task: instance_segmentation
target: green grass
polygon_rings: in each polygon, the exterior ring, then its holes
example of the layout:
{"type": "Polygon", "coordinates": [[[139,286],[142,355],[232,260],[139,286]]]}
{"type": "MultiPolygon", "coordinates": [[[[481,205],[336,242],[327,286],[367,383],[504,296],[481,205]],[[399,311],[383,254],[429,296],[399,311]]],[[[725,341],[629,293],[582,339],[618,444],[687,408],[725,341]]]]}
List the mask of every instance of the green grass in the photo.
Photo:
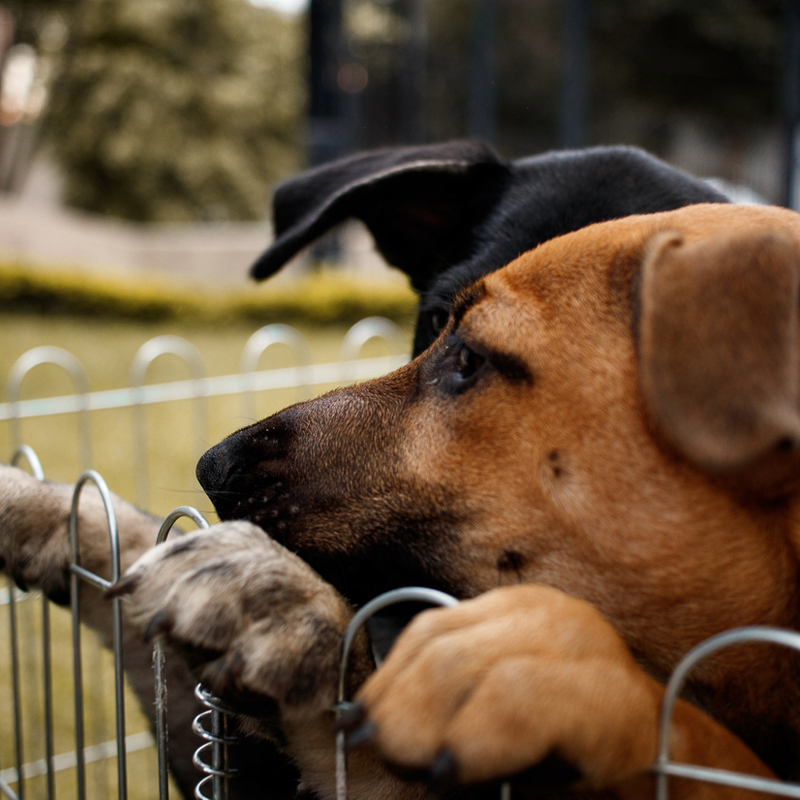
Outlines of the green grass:
{"type": "MultiPolygon", "coordinates": [[[[0,312],[0,376],[5,376],[18,357],[35,345],[57,345],[73,353],[85,367],[91,391],[129,385],[129,367],[136,350],[152,336],[167,334],[183,336],[201,351],[210,376],[235,373],[243,344],[259,325],[240,319],[227,325],[218,320],[171,317],[152,323],[133,318],[114,319],[106,316],[40,315],[0,312]]],[[[209,431],[197,432],[193,422],[193,406],[189,401],[150,406],[147,411],[147,446],[150,464],[150,510],[162,515],[182,503],[196,506],[213,520],[212,508],[195,482],[194,467],[198,453],[251,420],[243,414],[238,397],[208,399],[209,431]]],[[[92,415],[93,467],[99,470],[113,491],[129,499],[136,497],[132,454],[134,431],[130,409],[102,411],[92,415]]],[[[35,448],[48,478],[73,483],[84,467],[79,463],[76,414],[23,421],[23,440],[35,448]]],[[[40,612],[38,600],[19,603],[23,657],[26,763],[44,756],[38,681],[40,612]]],[[[111,659],[86,635],[87,745],[113,739],[111,659]]],[[[73,750],[70,623],[63,610],[53,609],[55,700],[57,712],[56,753],[73,750]]],[[[315,363],[335,362],[347,325],[341,322],[324,326],[307,324],[297,326],[309,341],[315,363]]],[[[13,748],[9,660],[0,655],[0,770],[13,765],[13,748]]],[[[152,748],[129,757],[129,798],[139,800],[156,796],[155,753],[152,748]]],[[[33,371],[22,384],[22,399],[73,393],[73,389],[63,370],[44,365],[33,371]]],[[[87,769],[89,797],[101,800],[116,795],[114,759],[107,760],[87,769]]],[[[187,378],[185,365],[167,355],[151,365],[148,383],[187,378]]],[[[259,418],[298,400],[295,390],[261,392],[256,402],[259,418]]],[[[275,348],[262,358],[261,368],[289,366],[293,363],[284,348],[275,348]]],[[[66,770],[58,776],[57,795],[60,800],[74,797],[74,770],[66,770]]],[[[129,692],[128,734],[148,728],[129,692]]],[[[0,461],[9,459],[13,440],[8,422],[0,422],[0,461]]],[[[34,779],[26,783],[27,798],[44,797],[44,779],[34,779]]],[[[394,353],[410,353],[411,326],[405,324],[405,339],[392,347],[394,353]]],[[[384,355],[387,351],[385,343],[368,343],[363,355],[384,355]]],[[[0,643],[7,640],[7,608],[0,606],[0,643]]],[[[286,321],[277,315],[261,322],[286,321]]]]}

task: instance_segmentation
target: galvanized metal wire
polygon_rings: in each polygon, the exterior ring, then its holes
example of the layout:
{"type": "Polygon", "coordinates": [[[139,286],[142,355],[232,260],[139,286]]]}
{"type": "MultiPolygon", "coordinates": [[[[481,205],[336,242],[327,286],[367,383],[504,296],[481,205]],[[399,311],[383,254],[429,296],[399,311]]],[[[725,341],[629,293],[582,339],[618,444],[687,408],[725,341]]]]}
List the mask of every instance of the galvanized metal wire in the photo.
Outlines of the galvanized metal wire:
{"type": "MultiPolygon", "coordinates": [[[[169,792],[167,742],[168,744],[167,703],[166,658],[162,645],[158,641],[154,645],[153,659],[155,678],[156,702],[156,738],[158,758],[159,800],[168,800],[169,792]]],[[[183,518],[187,518],[194,522],[199,529],[208,529],[209,525],[203,515],[193,507],[182,506],[175,509],[167,515],[161,525],[156,538],[155,545],[159,545],[166,541],[176,522],[183,518]]]]}
{"type": "MultiPolygon", "coordinates": [[[[120,579],[119,537],[115,511],[110,492],[103,479],[97,472],[90,470],[82,474],[75,485],[69,520],[69,535],[72,552],[71,577],[71,605],[73,625],[73,660],[76,726],[75,735],[77,762],[77,784],[78,800],[84,800],[86,791],[84,747],[84,722],[80,622],[80,580],[84,581],[102,590],[107,589],[120,579]],[[104,508],[108,526],[110,553],[111,577],[107,580],[83,568],[80,563],[78,511],[81,493],[89,483],[93,483],[99,492],[104,508]]],[[[112,603],[114,671],[116,724],[118,800],[127,800],[127,766],[125,746],[124,681],[122,645],[122,617],[121,598],[113,598],[112,603]]]]}
{"type": "Polygon", "coordinates": [[[265,353],[276,346],[284,346],[290,350],[296,367],[296,384],[298,392],[298,399],[302,399],[309,381],[309,368],[312,362],[311,351],[307,341],[297,330],[288,325],[275,323],[262,327],[249,337],[243,349],[239,364],[239,372],[244,379],[241,395],[242,415],[247,419],[255,421],[257,417],[255,394],[257,383],[256,376],[260,360],[265,353]]]}
{"type": "MultiPolygon", "coordinates": [[[[367,603],[358,610],[349,624],[344,634],[341,651],[337,700],[337,713],[347,706],[346,689],[346,681],[349,659],[353,643],[359,631],[369,618],[380,611],[395,604],[412,601],[427,603],[432,606],[451,607],[457,605],[457,599],[443,592],[424,587],[407,587],[390,591],[382,594],[367,603]]],[[[348,800],[347,773],[347,763],[344,732],[340,730],[336,735],[335,743],[336,749],[336,800],[348,800]]]]}
{"type": "Polygon", "coordinates": [[[345,382],[350,382],[358,380],[358,359],[362,349],[370,341],[379,339],[388,343],[402,339],[402,331],[396,323],[381,317],[368,317],[354,324],[345,335],[340,350],[339,362],[341,366],[340,379],[345,382]]]}
{"type": "Polygon", "coordinates": [[[25,416],[21,409],[20,393],[23,381],[35,368],[48,364],[61,367],[70,377],[76,390],[72,411],[79,412],[79,432],[80,462],[83,469],[89,469],[92,464],[91,424],[88,412],[90,407],[88,378],[81,362],[72,354],[62,348],[53,346],[40,346],[32,349],[20,356],[11,368],[6,383],[7,419],[11,420],[12,442],[16,450],[23,446],[21,420],[25,416]]]}
{"type": "MultiPolygon", "coordinates": [[[[143,388],[147,372],[154,361],[164,355],[171,355],[180,359],[186,364],[192,377],[193,388],[192,399],[197,441],[206,442],[208,426],[207,398],[203,390],[203,380],[206,376],[206,368],[202,356],[195,346],[179,336],[166,335],[153,338],[141,346],[135,355],[131,366],[130,375],[131,385],[137,393],[137,402],[133,405],[134,419],[134,439],[135,472],[137,479],[137,503],[143,508],[149,507],[149,467],[147,453],[147,428],[143,388]]],[[[203,451],[198,451],[195,455],[199,457],[203,451]]]]}
{"type": "Polygon", "coordinates": [[[195,689],[195,695],[207,709],[195,718],[192,725],[193,731],[206,742],[194,752],[193,763],[206,776],[197,783],[194,793],[196,800],[228,800],[229,779],[236,776],[237,771],[228,765],[228,746],[237,743],[237,737],[230,735],[228,731],[228,714],[230,710],[216,697],[199,683],[195,689]],[[212,762],[206,762],[203,757],[210,753],[212,762]],[[210,787],[211,795],[206,793],[210,787]]]}
{"type": "MultiPolygon", "coordinates": [[[[50,610],[47,598],[41,597],[43,687],[44,693],[46,783],[48,800],[55,797],[55,776],[52,768],[53,750],[53,710],[51,648],[50,641],[50,610]]],[[[18,634],[16,620],[16,606],[11,578],[8,579],[11,649],[14,695],[14,703],[15,746],[17,774],[21,776],[23,760],[22,737],[22,723],[19,694],[19,671],[18,634]]],[[[33,476],[38,480],[44,480],[44,473],[38,457],[31,447],[25,445],[19,445],[13,454],[10,464],[18,467],[24,458],[33,476]]],[[[21,779],[18,784],[20,798],[24,798],[24,787],[21,779]]]]}
{"type": "MultiPolygon", "coordinates": [[[[308,343],[298,331],[283,325],[272,325],[255,332],[243,349],[238,374],[207,378],[205,364],[193,345],[178,337],[157,337],[141,347],[131,365],[131,387],[91,393],[83,365],[73,355],[58,347],[37,347],[21,356],[11,369],[6,385],[6,403],[0,403],[0,421],[9,421],[12,442],[19,446],[12,463],[27,457],[33,473],[42,480],[43,472],[34,452],[22,444],[22,420],[72,413],[78,413],[80,463],[87,471],[92,461],[91,413],[98,410],[130,407],[134,414],[134,460],[139,504],[147,507],[147,459],[143,445],[146,435],[145,405],[185,399],[193,400],[197,441],[203,441],[207,422],[207,397],[240,394],[252,402],[256,391],[295,387],[301,393],[311,386],[341,382],[343,370],[340,362],[312,365],[308,343]],[[50,363],[68,372],[77,392],[68,396],[21,399],[23,383],[31,371],[50,363]],[[167,353],[184,360],[190,379],[150,385],[144,383],[151,363],[167,353]],[[291,368],[258,370],[259,359],[275,343],[291,347],[296,366],[291,368]]],[[[19,593],[10,582],[6,593],[0,593],[0,605],[9,605],[14,729],[15,769],[0,771],[0,794],[13,799],[25,796],[25,775],[47,774],[48,798],[54,797],[54,772],[71,764],[75,765],[79,799],[86,794],[85,763],[119,753],[122,761],[117,773],[125,773],[124,753],[146,745],[149,738],[133,735],[120,744],[119,731],[124,715],[124,703],[117,701],[117,741],[111,749],[108,743],[86,747],[83,716],[83,689],[76,679],[75,752],[53,755],[52,683],[50,657],[49,603],[42,597],[45,758],[38,762],[24,763],[17,600],[31,596],[19,593]],[[16,793],[5,778],[15,775],[16,793]]],[[[155,652],[156,696],[162,707],[156,733],[159,756],[159,794],[163,799],[168,793],[166,762],[166,688],[162,681],[164,658],[155,652]]],[[[375,317],[366,324],[356,325],[346,341],[353,359],[357,358],[365,341],[385,334],[392,338],[399,336],[399,327],[375,317]]],[[[406,363],[407,356],[389,356],[372,359],[360,359],[343,371],[356,380],[377,376],[406,363]]],[[[104,589],[113,582],[85,570],[76,557],[70,572],[74,621],[77,617],[79,581],[104,589]]],[[[207,525],[197,511],[182,506],[165,520],[159,542],[179,516],[189,517],[202,527],[207,525]]],[[[219,703],[210,697],[213,708],[211,723],[212,733],[226,724],[219,703]]],[[[73,662],[82,662],[78,623],[73,623],[73,662]]],[[[85,482],[103,482],[98,474],[83,475],[75,494],[75,503],[85,482]]],[[[214,799],[222,798],[221,787],[228,787],[217,778],[211,782],[214,799]]],[[[213,745],[212,768],[217,769],[220,763],[219,744],[213,745]]],[[[120,634],[121,617],[115,609],[115,637],[120,634]]],[[[121,798],[125,796],[125,780],[118,777],[121,798]]],[[[109,518],[109,532],[113,540],[116,522],[109,518]]],[[[123,672],[118,658],[117,676],[123,672]]],[[[119,698],[118,677],[114,689],[119,698]]]]}

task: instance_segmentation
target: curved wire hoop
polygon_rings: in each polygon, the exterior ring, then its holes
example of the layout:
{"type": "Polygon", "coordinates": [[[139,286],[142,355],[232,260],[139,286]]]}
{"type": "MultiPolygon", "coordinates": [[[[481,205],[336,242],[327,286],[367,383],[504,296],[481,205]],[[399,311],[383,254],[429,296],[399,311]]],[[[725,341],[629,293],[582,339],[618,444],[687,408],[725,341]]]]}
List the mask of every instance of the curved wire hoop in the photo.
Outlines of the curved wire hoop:
{"type": "Polygon", "coordinates": [[[721,769],[702,767],[669,760],[669,736],[675,704],[690,672],[699,662],[716,652],[731,646],[757,642],[775,644],[793,649],[800,652],[800,634],[792,631],[766,626],[748,626],[730,630],[712,637],[693,648],[679,663],[668,681],[663,701],[659,733],[659,747],[657,761],[652,768],[656,773],[656,800],[668,800],[668,776],[686,778],[721,785],[800,799],[800,784],[768,779],[721,769]]]}
{"type": "MultiPolygon", "coordinates": [[[[367,603],[357,611],[347,628],[343,639],[337,700],[337,710],[343,708],[346,702],[345,689],[346,672],[353,642],[359,630],[371,616],[389,606],[403,602],[412,601],[425,602],[435,606],[452,607],[459,603],[457,599],[443,592],[423,587],[407,587],[390,591],[380,595],[367,603]]],[[[336,800],[347,800],[347,769],[344,731],[338,731],[336,735],[336,800]]]]}

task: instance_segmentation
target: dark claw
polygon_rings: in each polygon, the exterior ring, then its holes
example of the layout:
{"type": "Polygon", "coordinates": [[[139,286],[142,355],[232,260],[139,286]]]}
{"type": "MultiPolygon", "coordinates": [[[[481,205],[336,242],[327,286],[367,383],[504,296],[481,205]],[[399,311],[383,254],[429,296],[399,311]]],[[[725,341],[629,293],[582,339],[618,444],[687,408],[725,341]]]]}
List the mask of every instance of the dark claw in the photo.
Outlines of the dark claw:
{"type": "Polygon", "coordinates": [[[345,737],[345,749],[351,750],[363,745],[367,744],[373,740],[377,732],[377,726],[372,721],[367,721],[358,726],[345,737]]]}
{"type": "Polygon", "coordinates": [[[347,731],[352,730],[362,723],[366,717],[366,709],[362,702],[344,702],[337,705],[335,711],[334,731],[347,731]]]}
{"type": "Polygon", "coordinates": [[[174,620],[172,615],[168,612],[163,610],[156,613],[147,626],[144,633],[144,642],[148,643],[157,635],[161,633],[167,633],[171,631],[174,625],[174,620]]]}
{"type": "Polygon", "coordinates": [[[64,607],[70,605],[71,596],[70,591],[70,587],[67,585],[66,585],[46,590],[46,595],[49,600],[57,605],[64,607]]]}
{"type": "Polygon", "coordinates": [[[106,599],[111,599],[132,593],[135,589],[140,579],[139,575],[128,574],[106,589],[104,595],[106,599]]]}
{"type": "Polygon", "coordinates": [[[434,788],[438,790],[449,787],[456,782],[458,771],[458,764],[455,756],[450,750],[445,748],[440,751],[436,757],[430,770],[429,781],[434,788]]]}
{"type": "Polygon", "coordinates": [[[556,753],[549,753],[542,761],[518,774],[514,780],[515,784],[528,787],[532,787],[539,791],[551,792],[560,791],[573,784],[583,777],[581,772],[574,766],[570,764],[556,753]]]}

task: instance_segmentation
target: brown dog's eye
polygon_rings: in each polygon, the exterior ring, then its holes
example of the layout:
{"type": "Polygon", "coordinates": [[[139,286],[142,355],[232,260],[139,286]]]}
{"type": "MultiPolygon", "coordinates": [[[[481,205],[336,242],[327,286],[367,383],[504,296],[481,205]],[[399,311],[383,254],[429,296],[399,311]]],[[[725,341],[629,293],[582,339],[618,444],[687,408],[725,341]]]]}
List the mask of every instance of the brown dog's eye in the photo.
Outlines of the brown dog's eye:
{"type": "Polygon", "coordinates": [[[491,361],[485,356],[465,344],[458,336],[452,334],[444,341],[444,347],[438,350],[441,359],[438,364],[437,375],[433,382],[445,390],[455,394],[465,391],[475,385],[487,371],[491,361]]]}
{"type": "Polygon", "coordinates": [[[467,381],[480,370],[486,359],[462,344],[458,357],[458,369],[460,376],[463,381],[467,381]]]}

